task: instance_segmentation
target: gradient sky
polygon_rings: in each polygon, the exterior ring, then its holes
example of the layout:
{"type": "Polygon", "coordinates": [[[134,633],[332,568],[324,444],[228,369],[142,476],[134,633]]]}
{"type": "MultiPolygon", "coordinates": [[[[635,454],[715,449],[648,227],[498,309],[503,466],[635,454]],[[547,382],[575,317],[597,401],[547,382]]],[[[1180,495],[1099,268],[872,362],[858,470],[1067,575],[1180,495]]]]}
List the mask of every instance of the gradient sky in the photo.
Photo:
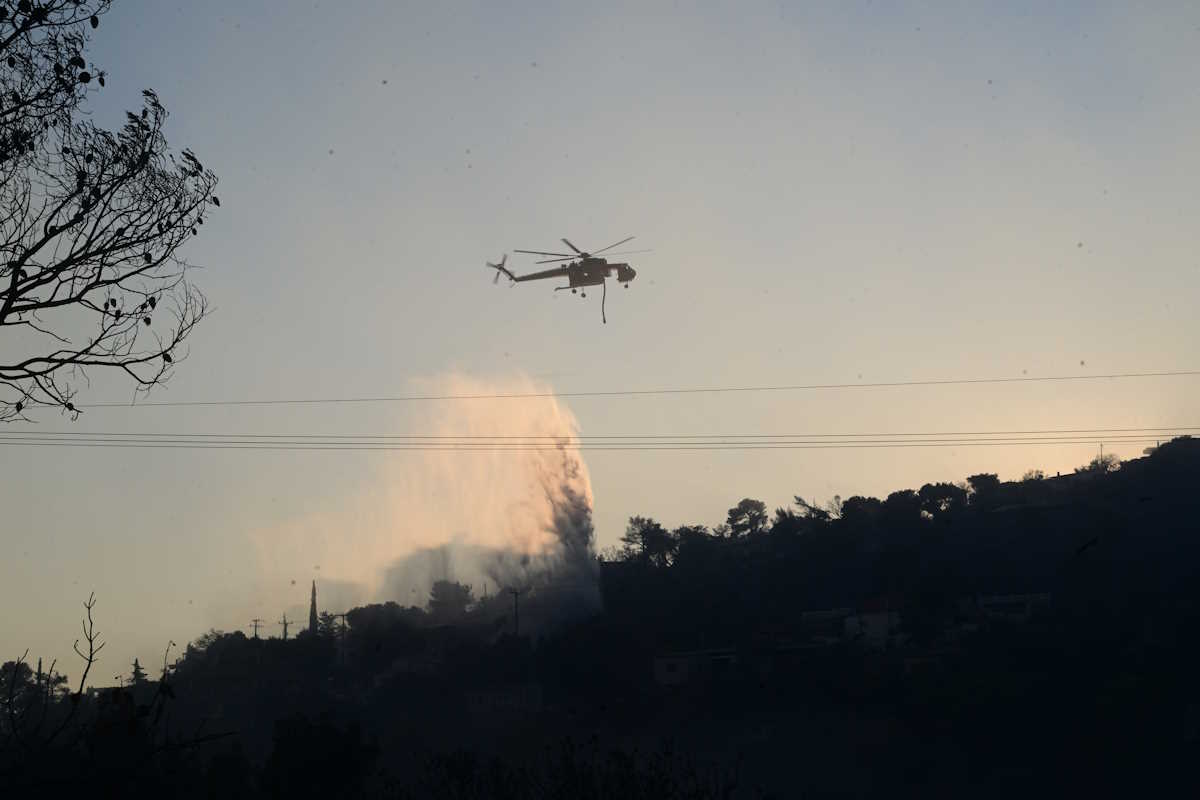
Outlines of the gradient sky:
{"type": "MultiPolygon", "coordinates": [[[[398,395],[451,372],[503,385],[524,374],[564,391],[791,383],[831,383],[1196,369],[1200,364],[1199,150],[1200,10],[1192,3],[1150,5],[1061,3],[606,4],[163,2],[120,0],[95,33],[91,57],[110,77],[92,107],[96,121],[114,126],[151,86],[171,112],[167,135],[219,174],[221,205],[186,253],[216,311],[190,340],[191,354],[158,400],[398,395]],[[493,286],[482,264],[514,248],[556,249],[559,236],[595,248],[629,235],[655,252],[628,258],[640,273],[630,291],[616,290],[602,327],[597,297],[555,296],[549,285],[493,286]]],[[[304,519],[334,519],[389,500],[389,477],[423,465],[406,455],[5,448],[0,454],[5,556],[0,563],[0,654],[58,656],[71,675],[79,604],[95,588],[100,625],[110,643],[97,673],[100,684],[213,626],[232,631],[285,610],[255,600],[262,576],[261,533],[304,519]]],[[[570,400],[585,434],[871,432],[1199,425],[1200,383],[1195,377],[1119,381],[570,400]]],[[[990,470],[1010,479],[1033,467],[1066,471],[1095,455],[1091,446],[588,455],[600,546],[615,543],[629,514],[651,515],[670,525],[718,522],[746,494],[782,506],[794,495],[875,494],[990,470]]],[[[44,414],[41,430],[258,433],[378,433],[419,431],[431,409],[389,405],[91,409],[74,425],[44,414]]],[[[98,376],[82,403],[128,399],[130,387],[98,376]]],[[[311,570],[299,575],[291,609],[305,606],[311,570]]]]}

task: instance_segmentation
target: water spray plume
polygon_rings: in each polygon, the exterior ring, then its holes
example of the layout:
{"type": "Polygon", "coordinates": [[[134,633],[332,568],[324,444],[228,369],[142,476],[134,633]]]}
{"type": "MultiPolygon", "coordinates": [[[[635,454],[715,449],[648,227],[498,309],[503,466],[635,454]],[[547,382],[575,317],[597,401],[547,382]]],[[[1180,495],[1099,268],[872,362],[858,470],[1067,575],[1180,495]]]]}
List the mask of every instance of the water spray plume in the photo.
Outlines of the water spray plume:
{"type": "MultiPolygon", "coordinates": [[[[565,447],[517,452],[485,451],[469,454],[439,451],[400,454],[381,463],[375,475],[356,494],[317,514],[295,518],[255,535],[263,580],[282,587],[313,564],[322,564],[320,580],[344,597],[326,597],[333,605],[394,600],[402,605],[423,605],[434,580],[456,580],[472,584],[479,594],[486,581],[494,593],[514,586],[530,590],[531,626],[537,618],[535,595],[544,603],[555,597],[555,617],[583,612],[599,606],[592,520],[592,491],[587,466],[579,450],[565,447]]],[[[417,391],[451,394],[539,394],[544,396],[428,406],[413,424],[416,430],[436,436],[485,436],[503,434],[577,444],[579,423],[548,385],[526,377],[488,379],[450,374],[414,382],[417,391]]],[[[522,597],[522,630],[526,629],[525,601],[522,597]]]]}

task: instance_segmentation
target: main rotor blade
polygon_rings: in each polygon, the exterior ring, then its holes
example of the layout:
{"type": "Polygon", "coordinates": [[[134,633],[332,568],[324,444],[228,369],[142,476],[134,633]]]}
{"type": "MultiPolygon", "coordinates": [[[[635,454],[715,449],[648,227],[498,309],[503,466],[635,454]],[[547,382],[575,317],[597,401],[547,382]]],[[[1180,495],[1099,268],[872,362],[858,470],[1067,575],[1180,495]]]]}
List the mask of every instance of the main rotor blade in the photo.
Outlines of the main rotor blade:
{"type": "Polygon", "coordinates": [[[519,250],[515,250],[512,252],[527,254],[531,254],[551,256],[556,256],[566,258],[573,258],[576,256],[569,254],[556,253],[541,251],[519,250]]]}
{"type": "Polygon", "coordinates": [[[564,238],[560,239],[577,254],[583,255],[583,251],[580,250],[568,240],[564,238]]]}
{"type": "Polygon", "coordinates": [[[599,250],[593,252],[593,255],[597,254],[602,253],[612,248],[628,242],[637,237],[631,236],[626,238],[608,246],[599,250]]]}
{"type": "Polygon", "coordinates": [[[577,258],[576,256],[566,256],[564,257],[542,260],[535,262],[537,264],[554,263],[573,260],[577,258]]]}
{"type": "Polygon", "coordinates": [[[625,251],[620,251],[606,254],[606,257],[636,254],[648,253],[654,251],[651,249],[641,249],[643,250],[625,251]]]}

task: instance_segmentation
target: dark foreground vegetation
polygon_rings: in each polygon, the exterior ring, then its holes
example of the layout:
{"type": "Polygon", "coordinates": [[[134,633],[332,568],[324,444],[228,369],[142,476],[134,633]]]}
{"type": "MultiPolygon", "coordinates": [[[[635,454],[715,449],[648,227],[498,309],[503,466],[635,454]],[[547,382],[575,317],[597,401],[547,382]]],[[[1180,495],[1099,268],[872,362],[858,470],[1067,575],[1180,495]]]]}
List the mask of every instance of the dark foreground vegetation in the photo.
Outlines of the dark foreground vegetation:
{"type": "MultiPolygon", "coordinates": [[[[526,614],[538,619],[539,589],[522,596],[518,636],[511,595],[475,598],[469,587],[439,582],[424,609],[389,603],[354,609],[343,619],[321,614],[297,637],[264,639],[211,631],[148,672],[138,663],[123,687],[73,692],[56,668],[23,658],[3,664],[0,701],[0,781],[12,797],[67,791],[128,797],[655,797],[1123,795],[1193,785],[1191,758],[1200,743],[1200,704],[1193,686],[1200,654],[1200,541],[1196,503],[1200,481],[1200,441],[1179,438],[1125,464],[1102,458],[1070,475],[1002,483],[990,474],[876,498],[857,497],[769,512],[761,503],[745,499],[714,529],[693,525],[670,530],[647,518],[632,518],[621,548],[599,564],[604,610],[554,628],[526,631],[526,614]]],[[[89,665],[101,643],[87,623],[77,649],[89,665]]]]}

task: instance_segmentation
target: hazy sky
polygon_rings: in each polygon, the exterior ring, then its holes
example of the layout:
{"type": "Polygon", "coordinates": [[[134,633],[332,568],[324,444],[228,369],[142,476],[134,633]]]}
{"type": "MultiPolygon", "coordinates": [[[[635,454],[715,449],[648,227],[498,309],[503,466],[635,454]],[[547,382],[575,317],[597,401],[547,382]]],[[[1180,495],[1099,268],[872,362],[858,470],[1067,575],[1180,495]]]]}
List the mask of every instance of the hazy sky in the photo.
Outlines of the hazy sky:
{"type": "MultiPolygon", "coordinates": [[[[506,387],[531,378],[563,391],[1082,374],[1198,368],[1199,227],[1200,11],[1194,4],[897,3],[553,4],[170,2],[120,0],[96,32],[91,57],[110,76],[92,111],[110,126],[152,86],[171,112],[167,136],[219,173],[221,203],[187,253],[216,312],[190,339],[191,354],[159,400],[392,396],[453,378],[506,387]],[[555,250],[560,236],[592,249],[632,234],[654,253],[628,257],[640,274],[630,290],[615,289],[604,327],[597,297],[554,296],[549,284],[494,287],[482,263],[515,248],[555,250]]],[[[329,521],[323,547],[359,552],[361,535],[421,539],[387,526],[408,514],[393,486],[427,467],[419,455],[93,450],[3,448],[0,455],[5,554],[0,564],[0,654],[39,653],[67,663],[81,601],[95,588],[100,624],[109,641],[98,682],[212,627],[244,630],[251,616],[278,620],[281,591],[301,610],[321,561],[279,532],[329,521]],[[279,564],[307,566],[264,595],[265,574],[280,580],[279,564]]],[[[1199,425],[1200,379],[1144,380],[569,400],[584,434],[881,432],[1199,425]]],[[[1012,479],[1031,467],[1065,471],[1092,458],[1094,447],[1039,447],[690,453],[588,453],[600,545],[614,544],[629,514],[651,515],[670,525],[721,522],[726,509],[747,494],[779,507],[791,499],[876,494],[987,470],[1012,479]]],[[[73,425],[43,414],[42,430],[252,433],[405,433],[453,423],[461,403],[334,406],[92,409],[73,425]]],[[[427,503],[455,505],[491,484],[477,464],[427,503]]],[[[81,403],[128,399],[128,386],[99,378],[81,403]]]]}

